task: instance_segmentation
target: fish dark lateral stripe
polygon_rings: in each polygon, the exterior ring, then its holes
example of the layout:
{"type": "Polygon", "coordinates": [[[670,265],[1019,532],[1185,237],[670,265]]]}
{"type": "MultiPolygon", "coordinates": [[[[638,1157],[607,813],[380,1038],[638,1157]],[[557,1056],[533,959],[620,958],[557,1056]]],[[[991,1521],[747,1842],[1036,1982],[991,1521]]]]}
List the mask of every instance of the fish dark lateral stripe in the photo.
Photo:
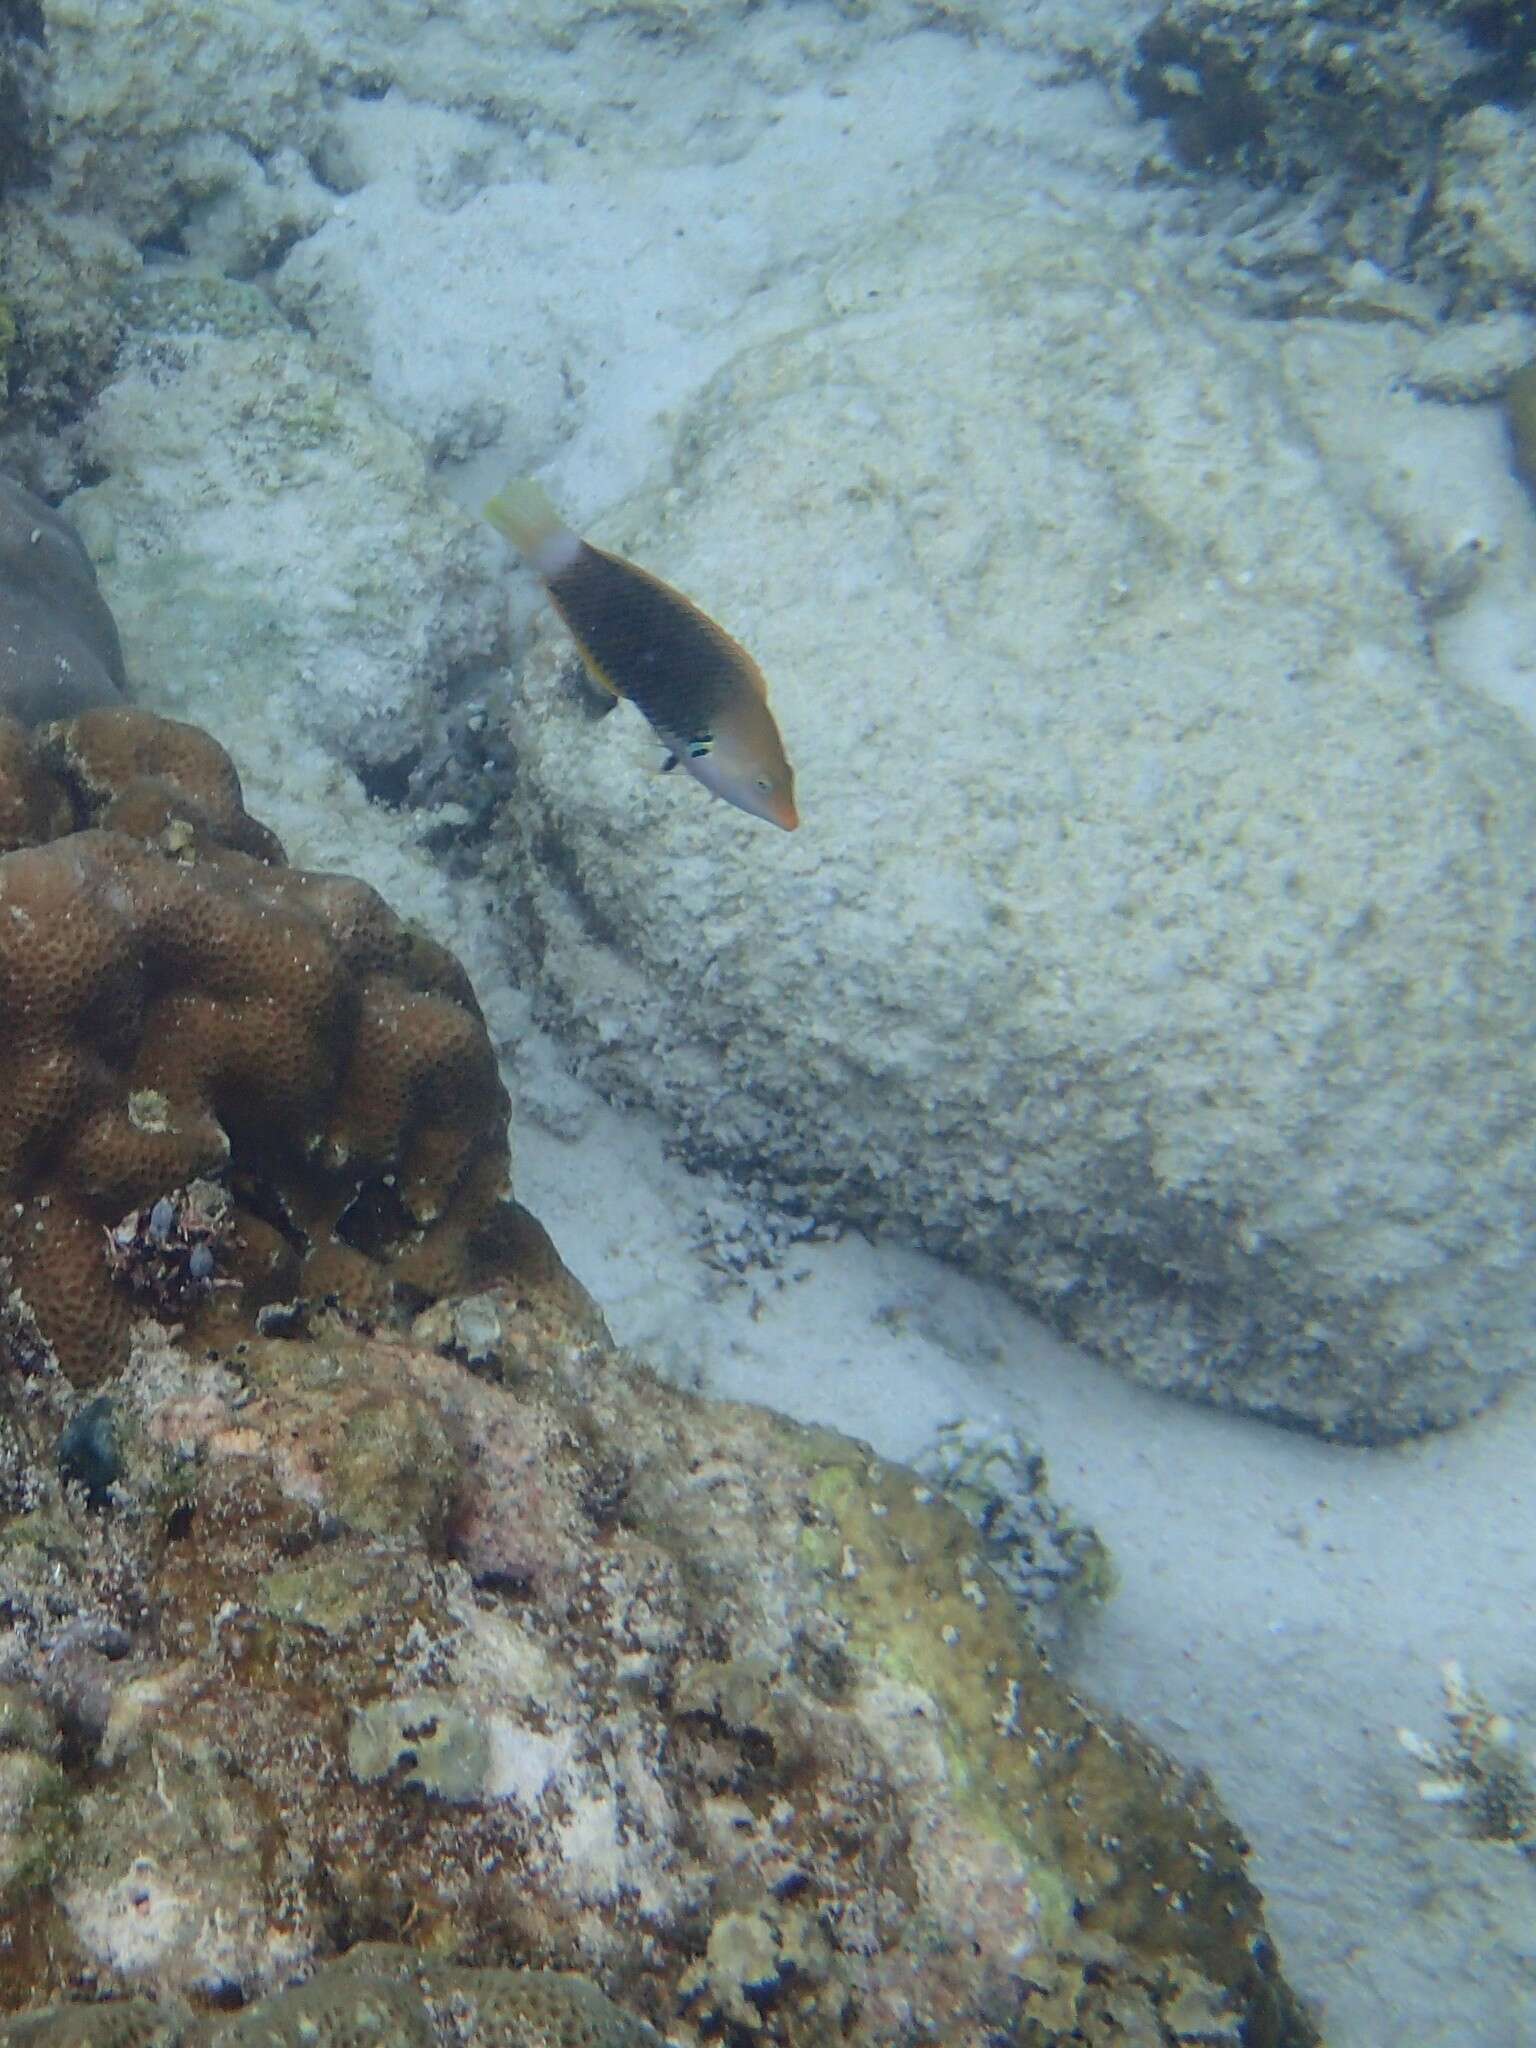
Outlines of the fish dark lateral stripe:
{"type": "Polygon", "coordinates": [[[589,661],[616,692],[629,698],[659,732],[686,740],[713,735],[720,707],[740,684],[741,663],[748,657],[732,638],[667,585],[636,566],[583,542],[572,565],[546,581],[550,594],[589,661]]]}

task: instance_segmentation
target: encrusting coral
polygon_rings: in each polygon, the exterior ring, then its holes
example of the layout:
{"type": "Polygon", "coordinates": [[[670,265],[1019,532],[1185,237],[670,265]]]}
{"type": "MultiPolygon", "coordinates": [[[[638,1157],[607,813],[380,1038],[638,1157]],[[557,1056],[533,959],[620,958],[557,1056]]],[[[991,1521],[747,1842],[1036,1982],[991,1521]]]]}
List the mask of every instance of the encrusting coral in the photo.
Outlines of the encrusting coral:
{"type": "Polygon", "coordinates": [[[141,2000],[60,2009],[0,2024],[0,2048],[344,2048],[347,2043],[376,2043],[381,2048],[662,2048],[653,2029],[626,2015],[592,1985],[573,1973],[460,1968],[426,1962],[412,1952],[380,1943],[362,1945],[302,1986],[276,1995],[237,2015],[198,2020],[172,2000],[160,2005],[141,2000]]]}
{"type": "Polygon", "coordinates": [[[469,982],[449,953],[402,921],[362,882],[287,868],[275,837],[245,812],[233,764],[207,735],[141,710],[100,708],[33,734],[0,717],[0,910],[0,1246],[10,1303],[0,1338],[54,1352],[71,1380],[89,1385],[124,1364],[132,1318],[157,1308],[201,1331],[254,1330],[264,1308],[334,1299],[361,1315],[422,1303],[505,1269],[523,1226],[507,1200],[506,1094],[469,982]]]}

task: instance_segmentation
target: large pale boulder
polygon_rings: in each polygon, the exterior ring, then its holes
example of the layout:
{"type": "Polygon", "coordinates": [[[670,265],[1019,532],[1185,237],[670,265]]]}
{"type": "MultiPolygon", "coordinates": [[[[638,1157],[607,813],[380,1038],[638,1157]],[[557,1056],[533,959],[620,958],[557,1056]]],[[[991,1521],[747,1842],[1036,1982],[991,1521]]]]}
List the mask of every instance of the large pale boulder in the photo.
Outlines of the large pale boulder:
{"type": "Polygon", "coordinates": [[[1150,1381],[1354,1438],[1392,1437],[1475,1409],[1521,1361],[1532,1308],[1533,1060],[1528,869],[1536,812],[1531,742],[1511,716],[1444,682],[1426,657],[1420,613],[1379,527],[1339,492],[1287,398],[1265,330],[1202,307],[1154,256],[1041,208],[918,212],[832,275],[821,321],[735,359],[684,421],[673,486],[602,522],[596,538],[639,554],[715,610],[761,657],[799,775],[803,829],[789,839],[648,772],[660,756],[630,711],[594,726],[556,679],[570,648],[553,623],[531,662],[514,737],[524,785],[505,813],[509,930],[526,944],[543,999],[608,1087],[664,1106],[693,1149],[823,1213],[896,1230],[990,1275],[1150,1381]]]}

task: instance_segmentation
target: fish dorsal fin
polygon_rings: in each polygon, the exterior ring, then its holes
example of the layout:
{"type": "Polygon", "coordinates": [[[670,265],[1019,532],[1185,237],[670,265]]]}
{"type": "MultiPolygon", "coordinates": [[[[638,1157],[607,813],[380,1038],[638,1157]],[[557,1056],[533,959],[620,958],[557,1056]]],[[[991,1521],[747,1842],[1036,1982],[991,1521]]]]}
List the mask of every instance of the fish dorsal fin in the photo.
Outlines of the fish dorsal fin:
{"type": "Polygon", "coordinates": [[[582,546],[578,535],[563,521],[542,486],[529,477],[512,481],[484,507],[485,516],[540,574],[549,579],[570,566],[582,546]]]}

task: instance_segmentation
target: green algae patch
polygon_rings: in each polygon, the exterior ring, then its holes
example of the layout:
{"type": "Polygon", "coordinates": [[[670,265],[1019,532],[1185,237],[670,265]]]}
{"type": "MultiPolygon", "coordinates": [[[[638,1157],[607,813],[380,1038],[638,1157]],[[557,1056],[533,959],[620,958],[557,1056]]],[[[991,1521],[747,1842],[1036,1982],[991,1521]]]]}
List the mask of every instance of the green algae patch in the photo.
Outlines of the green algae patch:
{"type": "Polygon", "coordinates": [[[354,1709],[348,1734],[347,1757],[352,1776],[366,1783],[392,1778],[451,1804],[478,1803],[486,1798],[492,1763],[490,1737],[479,1721],[448,1694],[419,1693],[406,1698],[379,1701],[354,1709]]]}
{"type": "Polygon", "coordinates": [[[392,1558],[348,1552],[338,1556],[326,1555],[269,1573],[263,1581],[257,1601],[263,1611],[277,1621],[312,1629],[333,1640],[374,1625],[379,1614],[398,1614],[421,1595],[417,1577],[392,1558]]]}
{"type": "Polygon", "coordinates": [[[801,1555],[823,1577],[825,1605],[848,1627],[851,1650],[884,1675],[929,1695],[943,1714],[942,1740],[958,1807],[974,1827],[1007,1845],[1028,1864],[1040,1909],[1042,1934],[1064,1975],[1039,2012],[1074,2028],[1084,2025],[1100,1976],[1139,1983],[1160,2012],[1212,2015],[1241,1986],[1252,2047],[1316,2039],[1285,1986],[1266,1969],[1259,1895],[1245,1874],[1243,1840],[1216,1805],[1208,1784],[1183,1772],[1124,1725],[1093,1714],[1062,1685],[1027,1633],[1007,1590],[978,1555],[972,1526],[913,1472],[866,1454],[817,1456],[838,1441],[819,1431],[820,1441],[808,1462],[809,1496],[822,1521],[802,1531],[801,1555]]]}
{"type": "Polygon", "coordinates": [[[73,1800],[64,1772],[58,1764],[30,1750],[0,1751],[0,1900],[12,1900],[22,1892],[48,1883],[72,1826],[73,1800]]]}
{"type": "Polygon", "coordinates": [[[0,1523],[0,1571],[11,1570],[24,1577],[53,1570],[62,1575],[83,1568],[88,1544],[62,1501],[54,1500],[0,1523]]]}
{"type": "Polygon", "coordinates": [[[440,1548],[458,1473],[457,1455],[443,1424],[427,1402],[394,1394],[386,1400],[365,1401],[346,1421],[341,1441],[332,1457],[330,1475],[336,1511],[349,1527],[371,1536],[421,1542],[430,1550],[440,1548]]]}
{"type": "Polygon", "coordinates": [[[930,1695],[944,1712],[943,1741],[959,1804],[973,1823],[1023,1856],[1032,1866],[1046,1938],[1059,1940],[1071,1917],[1075,1892],[1061,1874],[1062,1843],[1037,1818],[1044,1789],[1026,1729],[1042,1742],[1060,1721],[1065,1695],[1027,1638],[1007,1592],[976,1554],[974,1533],[959,1513],[936,1498],[910,1471],[872,1459],[823,1465],[811,1479],[810,1498],[832,1524],[805,1530],[802,1553],[827,1579],[827,1605],[849,1625],[852,1647],[882,1674],[930,1695]]]}

